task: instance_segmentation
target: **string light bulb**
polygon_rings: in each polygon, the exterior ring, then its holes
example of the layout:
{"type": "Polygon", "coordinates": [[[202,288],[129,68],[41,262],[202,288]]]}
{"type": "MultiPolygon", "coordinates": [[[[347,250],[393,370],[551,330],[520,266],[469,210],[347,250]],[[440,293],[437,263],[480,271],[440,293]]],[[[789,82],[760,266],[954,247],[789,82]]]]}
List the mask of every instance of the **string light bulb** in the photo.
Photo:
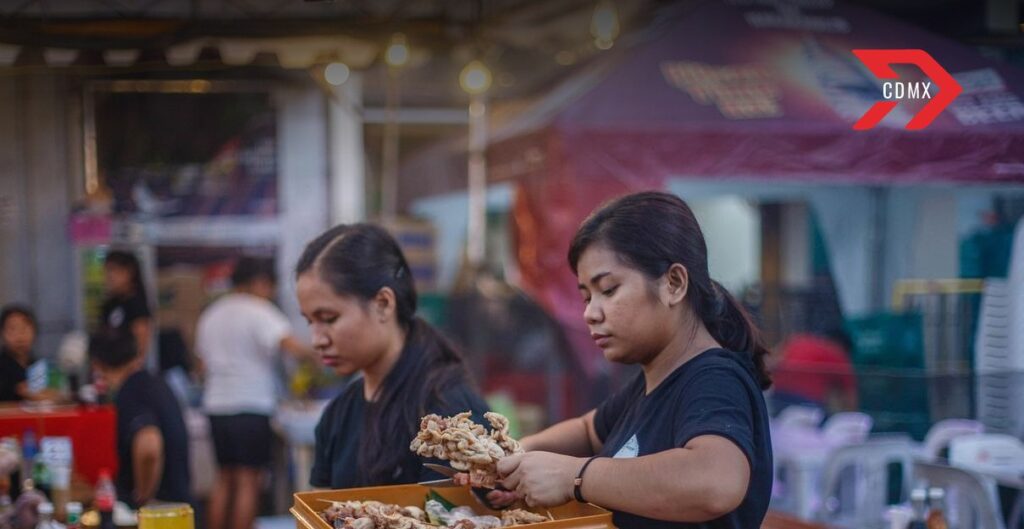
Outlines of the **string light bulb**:
{"type": "Polygon", "coordinates": [[[348,66],[343,63],[337,62],[332,62],[325,67],[324,72],[324,77],[326,82],[334,86],[339,86],[345,83],[348,79],[350,75],[350,70],[348,66]]]}
{"type": "Polygon", "coordinates": [[[484,63],[478,60],[473,60],[466,65],[460,73],[459,80],[461,88],[467,93],[472,95],[484,93],[489,89],[492,83],[492,75],[490,71],[484,63]]]}
{"type": "Polygon", "coordinates": [[[385,54],[385,61],[390,67],[399,68],[405,66],[409,58],[409,49],[407,44],[405,35],[401,33],[395,33],[392,37],[385,54]]]}
{"type": "Polygon", "coordinates": [[[615,38],[619,35],[620,27],[617,11],[612,0],[599,0],[596,6],[591,22],[591,33],[595,40],[595,46],[600,49],[605,50],[610,49],[614,43],[615,38]]]}

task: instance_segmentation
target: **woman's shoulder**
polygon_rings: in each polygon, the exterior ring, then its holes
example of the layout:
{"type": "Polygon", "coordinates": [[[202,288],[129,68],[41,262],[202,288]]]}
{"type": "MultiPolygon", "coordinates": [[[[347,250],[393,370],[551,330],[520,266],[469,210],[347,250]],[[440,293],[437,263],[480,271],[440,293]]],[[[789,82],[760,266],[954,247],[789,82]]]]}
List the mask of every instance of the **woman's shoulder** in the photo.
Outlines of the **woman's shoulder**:
{"type": "Polygon", "coordinates": [[[703,381],[707,384],[719,384],[728,380],[733,380],[738,384],[749,386],[753,389],[759,391],[754,363],[750,354],[722,348],[717,348],[705,351],[690,361],[685,367],[675,381],[680,388],[692,387],[694,383],[703,381]]]}

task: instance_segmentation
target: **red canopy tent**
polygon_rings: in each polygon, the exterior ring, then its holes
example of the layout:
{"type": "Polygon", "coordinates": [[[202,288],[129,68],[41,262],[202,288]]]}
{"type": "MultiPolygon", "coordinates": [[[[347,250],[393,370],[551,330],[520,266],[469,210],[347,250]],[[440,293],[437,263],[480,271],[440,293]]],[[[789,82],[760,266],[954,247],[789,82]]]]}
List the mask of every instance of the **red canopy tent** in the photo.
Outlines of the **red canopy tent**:
{"type": "MultiPolygon", "coordinates": [[[[1024,183],[1024,73],[985,58],[972,49],[859,7],[821,2],[820,7],[783,9],[743,0],[701,2],[665,18],[648,36],[567,89],[562,89],[498,133],[487,154],[492,180],[516,180],[515,227],[523,286],[569,330],[570,339],[592,374],[599,366],[600,353],[591,342],[582,320],[582,304],[564,257],[574,230],[590,210],[612,196],[641,189],[661,188],[668,177],[713,179],[734,178],[821,183],[849,182],[879,185],[936,182],[1024,183]],[[930,53],[964,88],[963,94],[923,132],[902,129],[918,106],[903,102],[877,129],[855,132],[851,125],[876,101],[882,99],[881,84],[849,51],[857,48],[878,49],[920,48],[930,53]]],[[[897,68],[903,81],[924,79],[915,67],[897,68]]]]}

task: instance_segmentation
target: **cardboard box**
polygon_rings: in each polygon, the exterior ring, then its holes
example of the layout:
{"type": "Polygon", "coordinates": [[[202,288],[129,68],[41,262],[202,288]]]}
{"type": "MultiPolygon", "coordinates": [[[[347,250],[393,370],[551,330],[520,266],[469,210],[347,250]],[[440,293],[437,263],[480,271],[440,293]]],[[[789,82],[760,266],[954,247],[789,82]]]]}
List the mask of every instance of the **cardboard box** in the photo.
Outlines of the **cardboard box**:
{"type": "MultiPolygon", "coordinates": [[[[290,511],[296,519],[296,529],[333,529],[318,514],[329,505],[322,500],[331,501],[372,500],[404,506],[415,506],[423,508],[427,494],[432,490],[458,506],[471,506],[479,515],[488,514],[500,517],[500,513],[486,509],[472,495],[469,489],[463,487],[431,488],[418,485],[398,485],[392,486],[323,491],[302,492],[294,494],[294,504],[290,511]]],[[[519,526],[532,529],[614,529],[611,513],[594,505],[571,502],[564,505],[548,509],[555,521],[519,526]]],[[[548,514],[542,509],[529,509],[544,515],[548,514]]]]}

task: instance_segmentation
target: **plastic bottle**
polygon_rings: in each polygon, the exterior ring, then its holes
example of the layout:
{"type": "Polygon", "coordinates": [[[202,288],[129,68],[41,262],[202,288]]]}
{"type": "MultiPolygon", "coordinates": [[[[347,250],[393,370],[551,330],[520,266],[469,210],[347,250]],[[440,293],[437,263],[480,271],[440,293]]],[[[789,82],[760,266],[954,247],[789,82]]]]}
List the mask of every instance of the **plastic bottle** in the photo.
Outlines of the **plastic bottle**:
{"type": "Polygon", "coordinates": [[[39,504],[37,508],[38,518],[36,529],[59,529],[62,527],[53,519],[54,511],[54,507],[52,503],[44,502],[39,504]]]}
{"type": "Polygon", "coordinates": [[[38,453],[38,443],[33,429],[27,429],[23,432],[22,441],[22,453],[21,478],[28,479],[32,477],[34,461],[38,453]]]}
{"type": "Polygon", "coordinates": [[[81,529],[81,518],[83,511],[83,507],[81,503],[77,502],[70,502],[66,504],[65,510],[67,514],[66,525],[67,529],[81,529]]]}
{"type": "Polygon", "coordinates": [[[38,490],[48,497],[51,496],[52,475],[49,467],[41,456],[37,453],[35,460],[32,464],[32,471],[31,476],[37,490],[38,490]]]}
{"type": "Polygon", "coordinates": [[[934,487],[928,490],[930,508],[927,519],[927,529],[948,529],[948,523],[945,513],[945,492],[943,489],[934,487]]]}
{"type": "Polygon", "coordinates": [[[100,525],[99,529],[115,529],[115,525],[113,521],[113,513],[116,501],[116,490],[110,476],[109,470],[103,468],[99,474],[99,478],[96,486],[94,499],[96,508],[100,515],[100,525]]]}
{"type": "Polygon", "coordinates": [[[914,489],[911,493],[911,506],[913,510],[913,516],[906,529],[928,529],[926,520],[927,504],[927,492],[925,488],[914,489]]]}

